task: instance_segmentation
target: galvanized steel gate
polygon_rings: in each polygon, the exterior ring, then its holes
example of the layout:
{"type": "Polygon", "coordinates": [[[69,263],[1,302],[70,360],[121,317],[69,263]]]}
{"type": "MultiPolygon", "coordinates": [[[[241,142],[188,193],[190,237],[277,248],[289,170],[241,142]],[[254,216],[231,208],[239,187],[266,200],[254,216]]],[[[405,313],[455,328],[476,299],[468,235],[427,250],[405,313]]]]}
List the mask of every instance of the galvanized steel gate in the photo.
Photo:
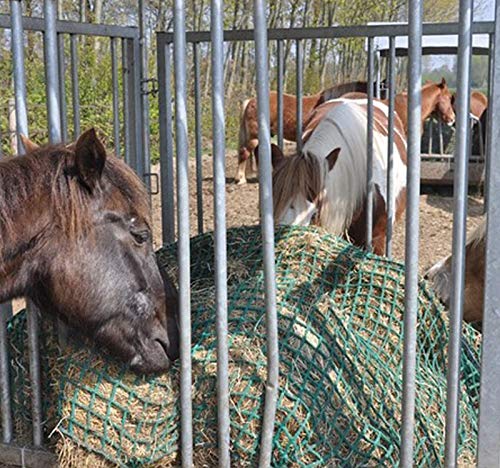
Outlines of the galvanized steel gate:
{"type": "MultiPolygon", "coordinates": [[[[260,460],[260,466],[270,466],[273,430],[277,399],[279,366],[274,264],[274,240],[268,94],[269,90],[268,41],[276,39],[279,109],[283,108],[283,45],[285,40],[296,40],[297,74],[297,95],[302,93],[302,41],[313,38],[363,37],[368,38],[368,83],[375,79],[374,37],[389,37],[389,103],[391,119],[389,141],[393,143],[393,124],[395,69],[395,36],[409,36],[408,94],[409,98],[408,173],[408,195],[406,237],[406,283],[405,312],[401,466],[412,467],[415,399],[415,388],[420,159],[421,47],[422,35],[459,34],[457,131],[453,244],[454,265],[448,381],[448,405],[446,419],[446,466],[456,466],[459,389],[458,380],[463,297],[468,145],[470,132],[469,110],[471,39],[473,33],[489,33],[494,49],[492,53],[490,103],[491,115],[487,146],[488,175],[487,186],[489,197],[486,281],[478,463],[483,467],[498,466],[500,462],[500,363],[497,357],[500,349],[500,244],[495,241],[495,233],[500,232],[500,205],[495,187],[500,187],[500,158],[493,149],[500,146],[500,4],[496,4],[495,22],[472,23],[472,0],[461,0],[459,24],[422,24],[422,0],[409,0],[409,24],[392,26],[389,35],[386,26],[339,27],[267,31],[266,26],[266,1],[254,0],[254,30],[223,32],[223,1],[211,0],[211,33],[185,33],[184,0],[174,0],[174,33],[158,33],[158,62],[163,239],[166,243],[178,239],[181,340],[181,398],[182,466],[191,466],[193,451],[191,384],[191,360],[188,140],[186,55],[187,43],[193,44],[196,103],[198,204],[201,208],[200,81],[199,43],[211,43],[215,232],[216,300],[217,305],[219,461],[221,466],[230,466],[230,431],[228,378],[225,183],[225,145],[223,55],[223,41],[240,40],[255,41],[260,150],[259,154],[260,204],[265,267],[268,370],[260,460]],[[177,207],[174,202],[174,153],[176,157],[177,184],[177,207]],[[174,145],[172,97],[175,103],[175,152],[174,145]],[[174,78],[174,97],[171,92],[172,65],[174,78]],[[175,232],[175,208],[177,212],[177,236],[175,232]]],[[[125,156],[138,173],[147,178],[149,164],[147,130],[147,100],[142,88],[147,79],[141,49],[140,32],[134,29],[56,22],[54,0],[45,0],[45,20],[21,20],[19,0],[12,0],[12,42],[16,63],[15,73],[18,131],[27,133],[21,42],[23,27],[44,30],[45,37],[50,141],[60,141],[64,134],[64,97],[58,83],[60,68],[57,64],[57,34],[92,34],[122,39],[126,90],[124,94],[125,156]]],[[[0,365],[3,441],[0,452],[0,463],[11,452],[20,460],[20,450],[12,445],[8,385],[9,365],[5,351],[5,325],[0,321],[0,365]]],[[[373,88],[368,86],[368,152],[369,164],[373,155],[373,88]]],[[[31,323],[33,378],[37,381],[36,323],[31,323]]],[[[36,426],[34,446],[41,445],[41,420],[34,416],[36,426]]],[[[116,39],[112,39],[113,77],[117,75],[116,39]]],[[[115,132],[119,132],[118,97],[115,87],[115,132]]],[[[373,196],[372,173],[368,170],[367,183],[369,197],[373,196]]],[[[34,413],[39,410],[39,395],[34,391],[34,413]]],[[[0,17],[0,27],[11,27],[6,17],[0,17]]],[[[388,232],[387,253],[391,254],[392,233],[388,232]]],[[[282,143],[283,118],[279,122],[279,142],[282,143]]],[[[202,215],[198,222],[199,231],[203,230],[202,215]]],[[[302,110],[299,104],[297,111],[300,123],[302,110]]],[[[388,186],[391,191],[391,173],[389,169],[388,186]]],[[[389,207],[390,219],[395,207],[389,207]]],[[[372,238],[368,221],[368,239],[372,238]]],[[[72,54],[72,77],[75,59],[72,54]]],[[[389,149],[389,168],[392,155],[389,149]]]]}

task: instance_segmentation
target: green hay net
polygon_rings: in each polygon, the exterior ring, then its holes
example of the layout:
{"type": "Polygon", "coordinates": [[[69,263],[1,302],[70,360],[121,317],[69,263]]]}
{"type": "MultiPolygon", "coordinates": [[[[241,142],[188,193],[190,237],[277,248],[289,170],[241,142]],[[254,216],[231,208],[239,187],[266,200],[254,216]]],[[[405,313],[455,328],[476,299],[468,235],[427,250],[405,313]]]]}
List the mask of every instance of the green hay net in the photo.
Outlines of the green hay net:
{"type": "MultiPolygon", "coordinates": [[[[280,383],[273,451],[273,466],[376,466],[397,464],[399,459],[402,381],[404,270],[401,264],[364,252],[339,239],[312,228],[278,228],[276,235],[276,271],[280,353],[280,383]]],[[[164,375],[148,379],[137,377],[96,352],[75,349],[61,357],[49,329],[43,338],[44,400],[48,433],[56,428],[49,442],[57,452],[62,466],[106,465],[137,466],[169,466],[179,464],[179,410],[178,365],[164,375]]],[[[266,345],[264,291],[261,232],[259,226],[228,230],[228,275],[230,362],[231,455],[234,466],[257,466],[266,376],[266,345]]],[[[217,464],[216,359],[213,234],[205,234],[191,240],[194,466],[213,466],[217,464]]],[[[445,312],[423,282],[419,291],[415,465],[438,466],[443,464],[446,393],[446,358],[448,323],[445,312]]],[[[462,466],[474,462],[476,451],[480,334],[464,324],[461,359],[459,457],[462,466]]],[[[11,356],[14,363],[15,409],[21,427],[30,421],[24,323],[26,315],[20,314],[10,322],[11,356]]],[[[158,251],[159,263],[176,279],[176,245],[158,251]]]]}

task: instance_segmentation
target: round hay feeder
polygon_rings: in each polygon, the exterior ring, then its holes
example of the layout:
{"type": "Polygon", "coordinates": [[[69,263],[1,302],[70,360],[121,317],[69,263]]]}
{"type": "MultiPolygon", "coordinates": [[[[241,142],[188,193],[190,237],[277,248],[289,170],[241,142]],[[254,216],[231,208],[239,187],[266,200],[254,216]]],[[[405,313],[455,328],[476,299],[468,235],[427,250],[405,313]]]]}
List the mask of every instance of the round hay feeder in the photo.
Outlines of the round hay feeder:
{"type": "MultiPolygon", "coordinates": [[[[279,228],[276,233],[276,270],[280,349],[280,384],[273,450],[273,466],[394,465],[399,461],[399,435],[402,392],[402,317],[404,305],[404,267],[396,262],[363,252],[342,240],[311,228],[279,228]]],[[[44,397],[49,443],[55,447],[62,467],[93,466],[175,466],[179,464],[179,407],[178,366],[161,376],[146,379],[134,375],[111,360],[91,350],[74,349],[60,357],[53,332],[47,331],[44,344],[44,397]]],[[[257,466],[266,374],[265,315],[261,235],[259,226],[228,230],[228,294],[229,300],[231,455],[234,466],[257,466]]],[[[216,355],[213,250],[213,236],[207,234],[191,239],[192,283],[194,466],[216,466],[217,460],[216,355]]],[[[446,352],[449,322],[441,306],[422,282],[419,291],[416,439],[415,464],[420,466],[439,465],[443,461],[446,394],[446,352]]],[[[463,464],[474,461],[476,448],[480,334],[465,324],[462,359],[459,453],[463,464]]],[[[14,385],[18,398],[15,405],[19,428],[29,420],[27,368],[24,341],[23,314],[10,322],[11,354],[17,364],[14,385]]],[[[160,265],[176,279],[176,245],[158,251],[160,265]]]]}

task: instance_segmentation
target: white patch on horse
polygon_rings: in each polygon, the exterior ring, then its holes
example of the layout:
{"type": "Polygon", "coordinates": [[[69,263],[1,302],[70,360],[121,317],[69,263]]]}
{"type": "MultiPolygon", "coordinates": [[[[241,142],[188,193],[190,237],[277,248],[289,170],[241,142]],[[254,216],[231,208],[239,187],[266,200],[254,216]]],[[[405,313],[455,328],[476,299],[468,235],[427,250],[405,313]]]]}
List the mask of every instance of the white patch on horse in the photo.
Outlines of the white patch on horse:
{"type": "Polygon", "coordinates": [[[285,213],[281,221],[281,224],[288,225],[293,225],[308,226],[313,218],[317,211],[316,204],[306,200],[297,199],[289,208],[285,213]]]}
{"type": "MultiPolygon", "coordinates": [[[[350,226],[353,216],[363,203],[366,193],[367,149],[367,117],[365,109],[361,105],[367,105],[367,100],[336,99],[340,104],[332,108],[319,123],[304,146],[303,151],[313,155],[321,161],[322,170],[326,171],[325,158],[335,147],[340,147],[341,151],[333,170],[326,174],[325,186],[328,200],[323,205],[320,224],[334,234],[340,235],[350,226]]],[[[388,139],[374,128],[373,150],[373,181],[379,187],[380,193],[387,207],[387,161],[388,139]]],[[[406,167],[396,145],[394,145],[393,162],[393,207],[397,197],[406,184],[406,167]]],[[[385,116],[389,115],[387,105],[374,100],[374,107],[382,110],[385,116]]],[[[388,122],[380,122],[385,128],[388,122]]]]}

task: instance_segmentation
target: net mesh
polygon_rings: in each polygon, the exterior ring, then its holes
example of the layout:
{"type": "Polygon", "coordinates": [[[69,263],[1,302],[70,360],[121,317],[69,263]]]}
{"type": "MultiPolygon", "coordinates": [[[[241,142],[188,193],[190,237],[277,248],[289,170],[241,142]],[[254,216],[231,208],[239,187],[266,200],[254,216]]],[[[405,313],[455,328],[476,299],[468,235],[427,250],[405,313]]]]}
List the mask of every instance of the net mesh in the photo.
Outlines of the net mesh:
{"type": "MultiPolygon", "coordinates": [[[[404,287],[404,267],[399,263],[361,251],[344,241],[313,228],[278,228],[276,234],[276,272],[280,360],[279,395],[273,449],[273,466],[364,466],[395,465],[399,459],[402,382],[404,287]]],[[[44,404],[48,433],[55,427],[57,436],[48,441],[56,448],[62,466],[147,465],[167,466],[179,464],[179,411],[178,365],[164,375],[151,378],[137,377],[112,360],[90,349],[73,349],[61,355],[49,326],[43,344],[44,404]]],[[[228,254],[228,293],[230,365],[231,458],[236,466],[257,466],[266,377],[266,344],[264,286],[261,233],[259,227],[234,228],[227,232],[228,254]]],[[[216,356],[213,234],[206,234],[191,239],[194,466],[213,466],[217,464],[216,356]]],[[[420,283],[418,298],[415,465],[420,466],[440,466],[444,459],[444,439],[448,326],[447,316],[424,282],[420,283]]],[[[458,442],[460,464],[465,465],[475,463],[479,378],[480,334],[466,324],[463,328],[460,385],[461,397],[458,442]]],[[[20,427],[30,420],[24,314],[19,314],[9,323],[11,354],[14,365],[15,410],[20,427]]],[[[175,244],[158,251],[159,264],[175,280],[177,255],[175,244]]]]}

